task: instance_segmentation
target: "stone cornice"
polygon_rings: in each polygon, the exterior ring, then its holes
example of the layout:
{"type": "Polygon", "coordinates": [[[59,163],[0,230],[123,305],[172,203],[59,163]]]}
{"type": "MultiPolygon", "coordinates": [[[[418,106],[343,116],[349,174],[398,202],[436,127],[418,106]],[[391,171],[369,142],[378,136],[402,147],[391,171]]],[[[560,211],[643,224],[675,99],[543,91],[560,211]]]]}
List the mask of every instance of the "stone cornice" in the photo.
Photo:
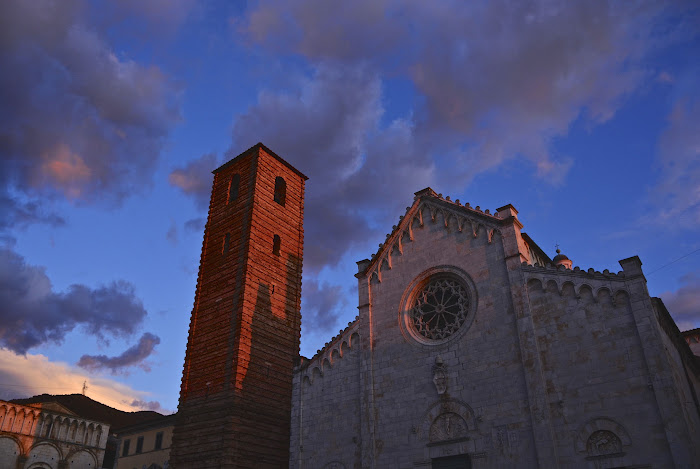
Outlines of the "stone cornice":
{"type": "Polygon", "coordinates": [[[381,280],[382,263],[386,262],[388,268],[392,269],[391,254],[396,249],[402,256],[403,252],[403,238],[408,235],[409,241],[413,241],[413,225],[416,220],[422,227],[425,222],[424,212],[427,208],[427,214],[433,223],[437,222],[438,215],[440,215],[446,229],[451,225],[456,227],[459,232],[470,230],[476,239],[481,228],[485,228],[490,243],[495,231],[500,231],[500,227],[509,223],[515,223],[520,229],[523,225],[513,216],[505,218],[500,218],[497,213],[491,214],[489,210],[482,211],[480,206],[473,207],[468,203],[462,205],[459,200],[452,201],[449,196],[443,198],[442,194],[436,194],[430,187],[416,193],[414,202],[399,219],[398,225],[394,225],[391,232],[387,235],[384,243],[380,244],[377,252],[373,254],[370,260],[358,262],[359,271],[356,277],[370,277],[376,274],[380,282],[381,280]]]}
{"type": "Polygon", "coordinates": [[[349,322],[346,328],[339,331],[338,335],[334,337],[320,349],[316,353],[311,359],[300,357],[300,364],[293,369],[295,374],[301,373],[313,382],[313,371],[318,369],[318,374],[322,377],[324,369],[328,366],[332,366],[336,360],[334,352],[336,352],[338,357],[342,359],[345,350],[348,348],[352,349],[358,346],[353,337],[359,337],[359,317],[356,317],[354,321],[349,322]]]}

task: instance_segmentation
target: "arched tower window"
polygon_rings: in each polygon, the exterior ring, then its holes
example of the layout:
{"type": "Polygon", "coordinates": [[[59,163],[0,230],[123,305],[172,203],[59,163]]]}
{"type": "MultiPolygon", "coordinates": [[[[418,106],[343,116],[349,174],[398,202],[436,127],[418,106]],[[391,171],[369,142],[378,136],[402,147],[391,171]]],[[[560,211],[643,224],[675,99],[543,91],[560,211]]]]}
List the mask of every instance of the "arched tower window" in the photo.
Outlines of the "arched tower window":
{"type": "Polygon", "coordinates": [[[283,178],[278,176],[275,180],[274,201],[278,203],[283,206],[285,206],[286,196],[286,182],[283,178]]]}
{"type": "Polygon", "coordinates": [[[273,254],[277,256],[281,255],[280,254],[280,250],[281,242],[280,236],[275,234],[273,238],[273,254]]]}
{"type": "Polygon", "coordinates": [[[232,176],[229,184],[228,199],[228,203],[234,201],[238,196],[240,180],[240,175],[237,173],[232,176]]]}

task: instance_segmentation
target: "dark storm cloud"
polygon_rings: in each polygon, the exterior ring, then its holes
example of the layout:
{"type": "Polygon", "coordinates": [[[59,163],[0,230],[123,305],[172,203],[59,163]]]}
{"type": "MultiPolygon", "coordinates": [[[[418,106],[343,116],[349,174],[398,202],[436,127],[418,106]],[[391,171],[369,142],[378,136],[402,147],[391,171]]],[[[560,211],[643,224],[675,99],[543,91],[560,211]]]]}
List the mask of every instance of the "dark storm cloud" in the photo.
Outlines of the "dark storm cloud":
{"type": "Polygon", "coordinates": [[[183,167],[174,169],[169,176],[169,181],[171,185],[177,187],[186,194],[193,197],[198,207],[202,209],[208,207],[213,180],[212,171],[218,166],[215,154],[205,154],[200,157],[191,161],[183,167]]]}
{"type": "Polygon", "coordinates": [[[68,0],[58,2],[9,0],[1,3],[0,14],[0,113],[0,194],[7,219],[16,218],[25,221],[52,221],[50,215],[33,216],[41,211],[30,206],[38,200],[61,196],[80,203],[117,203],[123,198],[149,184],[164,138],[169,130],[180,118],[177,87],[156,67],[143,65],[117,55],[104,40],[100,32],[86,23],[88,4],[78,0],[68,0]]]}
{"type": "Polygon", "coordinates": [[[314,280],[304,280],[303,287],[303,302],[302,306],[303,328],[318,332],[325,332],[332,331],[347,304],[343,290],[340,285],[332,285],[325,283],[321,284],[314,280]]]}
{"type": "Polygon", "coordinates": [[[77,364],[80,367],[93,372],[103,370],[110,370],[112,374],[117,374],[130,367],[138,366],[149,372],[150,368],[144,361],[154,352],[155,346],[160,343],[160,338],[154,334],[148,333],[144,333],[138,343],[129,348],[121,354],[117,356],[111,357],[104,355],[82,355],[77,364]]]}
{"type": "Polygon", "coordinates": [[[681,287],[677,290],[673,292],[665,292],[660,295],[670,313],[681,331],[693,329],[700,326],[700,273],[696,272],[684,275],[681,279],[681,287]]]}
{"type": "Polygon", "coordinates": [[[135,295],[134,288],[129,282],[119,281],[95,289],[79,284],[71,285],[66,292],[55,292],[43,267],[28,265],[22,256],[8,249],[0,249],[0,341],[0,345],[23,355],[31,348],[47,342],[60,343],[66,335],[77,326],[82,326],[86,332],[103,339],[107,336],[126,336],[134,333],[147,314],[140,300],[135,295]]]}

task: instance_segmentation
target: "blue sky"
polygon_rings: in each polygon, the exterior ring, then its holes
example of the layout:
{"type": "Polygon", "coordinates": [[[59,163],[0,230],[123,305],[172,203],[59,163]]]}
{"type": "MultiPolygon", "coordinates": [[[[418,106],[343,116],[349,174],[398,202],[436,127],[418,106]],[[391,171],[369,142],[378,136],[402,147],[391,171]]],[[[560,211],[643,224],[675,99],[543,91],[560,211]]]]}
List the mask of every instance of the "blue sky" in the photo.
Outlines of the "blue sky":
{"type": "Polygon", "coordinates": [[[695,2],[436,2],[373,0],[345,3],[314,0],[239,3],[184,0],[61,2],[8,0],[0,5],[0,374],[0,398],[79,392],[86,381],[89,396],[124,409],[175,410],[213,170],[260,140],[307,175],[301,354],[310,356],[356,316],[356,261],[371,256],[418,190],[428,186],[445,195],[493,210],[510,202],[519,210],[525,231],[552,257],[556,243],[580,268],[619,271],[619,259],[640,255],[651,295],[661,296],[682,330],[700,327],[700,12],[695,2]]]}

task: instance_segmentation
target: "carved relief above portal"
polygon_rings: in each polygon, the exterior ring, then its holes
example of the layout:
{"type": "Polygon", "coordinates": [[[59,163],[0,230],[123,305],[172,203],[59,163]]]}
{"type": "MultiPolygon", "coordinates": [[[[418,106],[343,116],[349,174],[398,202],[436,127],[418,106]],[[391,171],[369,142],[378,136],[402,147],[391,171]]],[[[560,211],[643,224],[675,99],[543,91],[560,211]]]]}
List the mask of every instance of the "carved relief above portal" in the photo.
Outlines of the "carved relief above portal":
{"type": "Polygon", "coordinates": [[[590,456],[596,456],[620,453],[622,450],[622,444],[620,438],[612,432],[607,430],[598,430],[591,434],[587,442],[587,451],[590,456]]]}
{"type": "Polygon", "coordinates": [[[624,456],[626,449],[631,446],[631,441],[625,428],[617,422],[608,418],[601,417],[590,420],[583,425],[578,432],[575,442],[576,450],[588,459],[597,459],[624,456]]]}
{"type": "Polygon", "coordinates": [[[448,441],[467,437],[467,423],[459,414],[448,412],[440,415],[434,420],[430,428],[429,437],[430,442],[448,441]]]}

